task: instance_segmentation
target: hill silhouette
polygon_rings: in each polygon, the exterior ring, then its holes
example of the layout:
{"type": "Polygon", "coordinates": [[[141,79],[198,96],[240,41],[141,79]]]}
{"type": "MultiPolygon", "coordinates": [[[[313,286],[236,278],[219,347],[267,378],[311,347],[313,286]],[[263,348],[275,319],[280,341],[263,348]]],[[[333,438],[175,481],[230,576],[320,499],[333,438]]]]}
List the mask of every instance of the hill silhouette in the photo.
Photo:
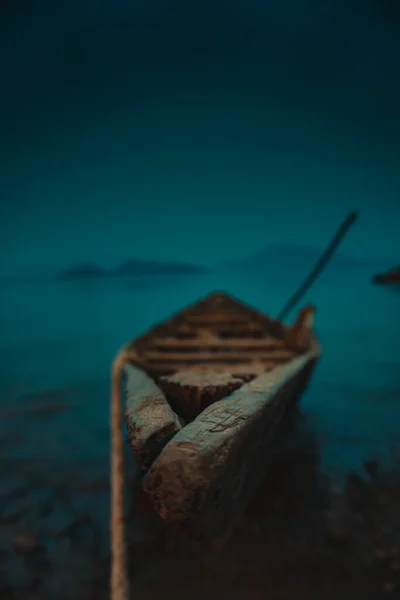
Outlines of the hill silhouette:
{"type": "MultiPolygon", "coordinates": [[[[304,269],[311,268],[319,258],[324,249],[310,245],[292,244],[273,244],[251,255],[224,263],[224,267],[230,270],[248,270],[269,269],[274,270],[278,268],[282,270],[299,268],[304,269]]],[[[329,265],[328,270],[352,271],[359,270],[369,270],[385,264],[388,259],[383,259],[375,257],[371,258],[363,258],[342,253],[339,251],[333,256],[329,265]]]]}
{"type": "Polygon", "coordinates": [[[88,264],[84,263],[71,266],[58,272],[56,277],[58,281],[77,281],[109,278],[153,276],[153,277],[165,275],[190,275],[201,274],[207,272],[206,268],[201,266],[189,263],[171,262],[156,261],[152,260],[130,259],[117,265],[116,267],[108,269],[98,264],[88,264]]]}

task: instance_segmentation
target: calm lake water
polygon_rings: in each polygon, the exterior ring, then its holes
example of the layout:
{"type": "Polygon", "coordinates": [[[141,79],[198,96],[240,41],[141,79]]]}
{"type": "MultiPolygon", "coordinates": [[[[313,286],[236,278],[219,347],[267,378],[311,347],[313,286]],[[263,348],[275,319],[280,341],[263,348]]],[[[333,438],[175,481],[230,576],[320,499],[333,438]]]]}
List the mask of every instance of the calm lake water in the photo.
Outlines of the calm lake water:
{"type": "MultiPolygon", "coordinates": [[[[193,277],[145,279],[124,282],[106,281],[78,285],[56,284],[16,285],[3,287],[0,326],[2,334],[0,345],[2,390],[1,408],[5,416],[1,421],[0,433],[15,442],[3,450],[3,454],[24,458],[50,458],[54,461],[100,459],[108,466],[109,371],[112,359],[122,344],[202,296],[217,289],[224,290],[268,313],[276,315],[293,292],[304,274],[268,277],[242,272],[215,271],[211,274],[193,277]],[[39,417],[29,413],[18,415],[15,411],[39,401],[29,399],[29,394],[56,389],[55,401],[66,402],[68,409],[57,414],[39,417]]],[[[303,401],[303,408],[320,443],[322,466],[331,473],[339,475],[349,469],[359,467],[365,458],[374,457],[387,462],[390,456],[389,448],[400,447],[400,321],[399,316],[400,296],[396,291],[371,286],[364,272],[341,277],[329,276],[329,269],[302,302],[314,302],[317,307],[316,327],[323,345],[323,357],[303,401]]]]}

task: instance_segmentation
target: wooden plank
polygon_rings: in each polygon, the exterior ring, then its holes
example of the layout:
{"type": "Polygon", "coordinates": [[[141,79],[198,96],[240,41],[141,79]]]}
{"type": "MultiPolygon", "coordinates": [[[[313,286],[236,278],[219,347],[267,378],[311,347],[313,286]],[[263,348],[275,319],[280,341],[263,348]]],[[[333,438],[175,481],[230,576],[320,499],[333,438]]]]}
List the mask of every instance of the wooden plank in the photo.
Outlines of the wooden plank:
{"type": "Polygon", "coordinates": [[[168,377],[163,377],[159,379],[159,385],[168,399],[175,412],[181,416],[188,422],[192,421],[195,418],[206,408],[213,403],[229,395],[235,390],[239,388],[243,385],[243,380],[235,377],[228,373],[219,373],[215,371],[208,371],[198,372],[190,370],[188,371],[181,371],[168,377]]]}
{"type": "Polygon", "coordinates": [[[157,457],[166,444],[182,427],[179,418],[173,411],[160,388],[144,373],[128,365],[125,369],[127,381],[125,412],[125,420],[127,427],[129,441],[134,454],[137,465],[141,470],[146,471],[157,457]]]}
{"type": "MultiPolygon", "coordinates": [[[[240,377],[254,376],[259,375],[274,368],[276,368],[277,364],[271,361],[267,362],[259,362],[249,361],[248,363],[244,363],[236,365],[229,365],[226,371],[235,376],[240,377]]],[[[199,365],[198,370],[202,370],[205,368],[199,365]]],[[[217,365],[212,369],[218,371],[218,365],[217,365]]]]}
{"type": "Polygon", "coordinates": [[[154,374],[160,371],[160,374],[168,374],[183,370],[191,369],[200,371],[206,369],[221,372],[226,372],[234,374],[236,372],[252,373],[267,370],[269,365],[278,366],[283,363],[256,361],[250,360],[246,362],[240,361],[229,363],[222,361],[219,363],[215,361],[197,361],[192,363],[178,362],[153,362],[149,361],[141,364],[136,363],[147,372],[154,374]]]}
{"type": "Polygon", "coordinates": [[[153,464],[143,481],[144,489],[155,509],[163,519],[186,535],[198,539],[215,539],[227,534],[235,521],[240,516],[265,473],[269,448],[275,431],[285,411],[303,389],[308,379],[316,357],[315,353],[309,353],[267,374],[263,374],[225,398],[207,408],[191,423],[181,430],[165,448],[153,464]]]}
{"type": "Polygon", "coordinates": [[[249,363],[260,362],[256,367],[252,366],[249,374],[260,373],[263,369],[262,362],[278,364],[290,360],[301,353],[294,344],[290,348],[287,342],[287,332],[291,329],[247,307],[226,295],[217,293],[179,313],[172,318],[153,328],[145,335],[130,344],[130,350],[136,351],[137,358],[132,359],[133,363],[140,365],[145,371],[155,378],[184,369],[189,366],[195,368],[208,365],[212,368],[217,367],[229,373],[231,367],[238,367],[240,374],[249,372],[249,363]]]}
{"type": "MultiPolygon", "coordinates": [[[[201,332],[202,329],[215,335],[230,335],[234,337],[235,335],[252,337],[253,335],[263,336],[267,335],[268,329],[257,324],[243,325],[240,324],[234,325],[227,323],[220,323],[208,324],[204,323],[194,330],[196,334],[201,332]]],[[[171,327],[168,331],[174,337],[179,337],[179,330],[176,330],[171,327]]],[[[191,338],[190,330],[186,330],[186,333],[181,337],[191,338]]]]}
{"type": "MultiPolygon", "coordinates": [[[[277,363],[270,362],[262,363],[254,363],[250,361],[248,362],[235,365],[217,364],[207,365],[207,363],[201,364],[190,365],[190,369],[194,372],[203,372],[205,369],[214,371],[227,373],[235,376],[247,379],[258,375],[277,367],[277,363]]],[[[187,369],[188,365],[183,363],[159,364],[149,364],[143,365],[138,365],[142,368],[149,374],[154,377],[159,377],[173,374],[187,369]]]]}
{"type": "Polygon", "coordinates": [[[186,319],[188,323],[200,326],[204,324],[208,325],[234,323],[235,324],[255,325],[255,323],[251,323],[248,315],[229,313],[231,312],[216,312],[216,313],[192,315],[187,315],[186,319]]]}
{"type": "Polygon", "coordinates": [[[206,336],[201,338],[182,340],[172,337],[160,338],[156,338],[148,345],[154,348],[165,349],[175,348],[180,349],[186,349],[197,348],[201,345],[202,348],[219,348],[237,350],[235,349],[258,350],[262,349],[284,348],[284,342],[275,338],[251,339],[223,339],[212,336],[206,342],[206,336]]]}
{"type": "Polygon", "coordinates": [[[157,361],[161,363],[173,361],[180,361],[190,363],[203,362],[216,362],[214,363],[224,362],[234,364],[238,362],[247,362],[255,358],[263,360],[279,362],[293,358],[296,354],[290,351],[264,352],[259,351],[251,354],[248,352],[244,353],[240,353],[236,351],[228,352],[210,352],[204,351],[200,347],[198,352],[171,352],[167,353],[163,352],[149,350],[142,353],[141,358],[145,361],[157,361]]]}
{"type": "Polygon", "coordinates": [[[172,331],[175,336],[185,338],[189,338],[189,339],[196,336],[197,332],[197,328],[195,328],[185,325],[181,325],[183,326],[178,326],[175,328],[171,328],[172,331]]]}

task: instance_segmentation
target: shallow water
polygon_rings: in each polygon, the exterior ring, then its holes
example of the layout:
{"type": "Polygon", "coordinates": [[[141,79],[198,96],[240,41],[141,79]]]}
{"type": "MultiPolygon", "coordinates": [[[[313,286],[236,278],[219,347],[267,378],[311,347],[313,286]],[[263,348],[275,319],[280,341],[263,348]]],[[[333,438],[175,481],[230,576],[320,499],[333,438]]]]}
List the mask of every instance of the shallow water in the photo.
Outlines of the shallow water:
{"type": "MultiPolygon", "coordinates": [[[[15,285],[2,288],[3,307],[0,326],[2,333],[0,352],[2,383],[1,409],[6,417],[1,420],[1,433],[20,441],[6,445],[6,456],[50,458],[54,461],[96,458],[108,465],[109,372],[112,359],[123,343],[143,332],[149,327],[211,291],[221,288],[274,316],[294,290],[292,283],[298,281],[288,273],[279,286],[271,276],[274,285],[268,286],[268,276],[217,269],[206,276],[138,280],[134,283],[101,281],[79,286],[64,284],[15,285]],[[55,410],[34,413],[32,405],[55,406],[55,410]],[[33,395],[47,390],[47,394],[37,397],[33,395]]],[[[375,457],[387,462],[397,444],[400,413],[400,348],[399,295],[388,290],[371,286],[363,273],[354,273],[352,277],[331,277],[327,271],[302,302],[314,302],[317,307],[316,327],[323,346],[323,356],[302,402],[303,408],[320,443],[323,468],[339,476],[350,468],[359,468],[365,458],[375,457]]]]}

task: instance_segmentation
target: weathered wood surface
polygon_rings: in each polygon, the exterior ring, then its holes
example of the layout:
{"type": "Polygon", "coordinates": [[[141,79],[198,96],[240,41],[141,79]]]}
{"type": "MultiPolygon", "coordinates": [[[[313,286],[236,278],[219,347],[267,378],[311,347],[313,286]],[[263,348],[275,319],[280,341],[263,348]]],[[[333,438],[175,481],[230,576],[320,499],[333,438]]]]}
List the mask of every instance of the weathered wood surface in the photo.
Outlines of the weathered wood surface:
{"type": "Polygon", "coordinates": [[[298,353],[304,352],[311,347],[315,338],[313,327],[316,309],[314,305],[307,305],[299,311],[293,324],[287,328],[286,337],[287,347],[293,351],[297,350],[298,353]]]}
{"type": "Polygon", "coordinates": [[[213,403],[223,398],[228,396],[243,385],[243,379],[238,378],[226,373],[221,373],[214,371],[198,372],[192,370],[176,373],[168,377],[161,377],[158,383],[175,412],[183,417],[188,423],[199,415],[202,411],[213,403]]]}
{"type": "Polygon", "coordinates": [[[287,340],[288,327],[235,299],[226,294],[219,292],[210,295],[157,326],[153,327],[149,332],[132,342],[128,347],[133,362],[151,376],[157,378],[193,368],[198,370],[204,367],[215,368],[231,373],[231,367],[236,374],[257,376],[261,371],[273,368],[275,365],[289,360],[300,353],[303,349],[288,347],[287,340]]]}
{"type": "Polygon", "coordinates": [[[309,353],[252,380],[227,397],[205,409],[195,420],[180,431],[167,445],[155,461],[143,480],[144,489],[158,514],[166,521],[186,535],[198,539],[214,539],[226,535],[238,516],[242,513],[265,473],[269,449],[275,430],[288,407],[301,393],[306,385],[316,360],[318,349],[316,344],[314,351],[309,353]]]}
{"type": "MultiPolygon", "coordinates": [[[[225,339],[216,337],[210,335],[206,338],[202,337],[201,346],[205,351],[221,350],[223,352],[229,351],[234,352],[239,350],[250,351],[282,349],[285,341],[274,338],[269,338],[265,337],[261,339],[253,338],[255,339],[229,338],[225,339]]],[[[155,338],[153,342],[152,347],[158,350],[171,350],[176,349],[177,352],[181,351],[190,351],[199,347],[199,340],[195,338],[193,339],[184,339],[169,337],[164,338],[155,338]]]]}
{"type": "Polygon", "coordinates": [[[127,365],[125,369],[126,375],[126,392],[125,421],[127,426],[129,441],[134,454],[137,465],[142,471],[147,471],[150,466],[167,443],[182,427],[179,417],[173,411],[160,388],[144,373],[134,367],[127,365]]]}

